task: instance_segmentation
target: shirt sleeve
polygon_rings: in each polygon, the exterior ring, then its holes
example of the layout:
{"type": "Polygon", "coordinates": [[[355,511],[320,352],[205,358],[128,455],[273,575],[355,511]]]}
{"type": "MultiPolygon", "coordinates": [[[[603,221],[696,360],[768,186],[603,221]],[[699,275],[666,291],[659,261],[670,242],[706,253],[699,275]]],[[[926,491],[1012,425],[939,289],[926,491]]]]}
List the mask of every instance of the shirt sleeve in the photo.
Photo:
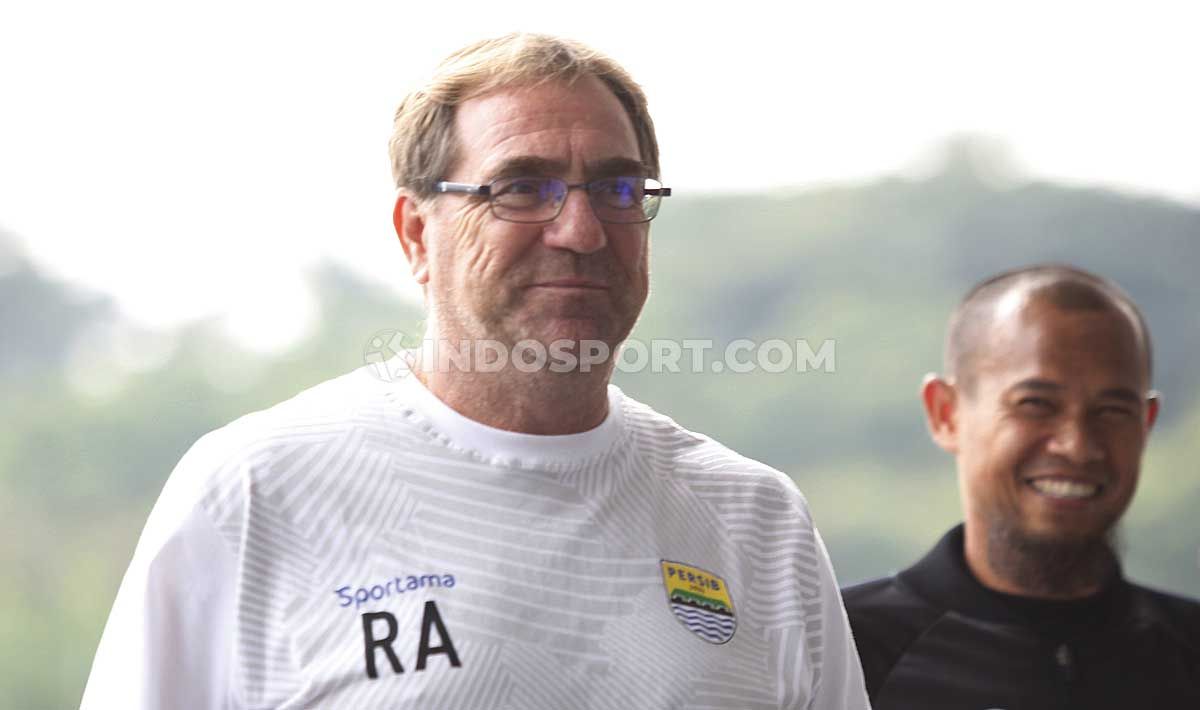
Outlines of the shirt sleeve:
{"type": "Polygon", "coordinates": [[[237,566],[235,554],[203,509],[193,502],[196,498],[179,489],[188,487],[174,479],[168,483],[151,514],[120,587],[101,639],[81,703],[81,710],[149,710],[188,709],[238,710],[232,679],[234,644],[237,566]]]}
{"type": "Polygon", "coordinates": [[[822,652],[824,659],[813,697],[807,706],[811,710],[869,710],[870,706],[861,665],[832,565],[827,550],[819,533],[814,529],[819,554],[821,613],[820,624],[824,630],[822,652]]]}

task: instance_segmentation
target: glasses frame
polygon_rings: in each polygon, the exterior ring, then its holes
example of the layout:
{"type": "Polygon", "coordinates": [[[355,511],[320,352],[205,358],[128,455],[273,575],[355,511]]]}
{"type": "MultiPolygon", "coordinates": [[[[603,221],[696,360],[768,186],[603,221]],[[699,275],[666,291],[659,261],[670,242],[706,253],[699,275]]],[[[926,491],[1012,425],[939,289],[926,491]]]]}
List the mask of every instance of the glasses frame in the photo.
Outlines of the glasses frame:
{"type": "MultiPolygon", "coordinates": [[[[489,209],[494,217],[503,221],[524,224],[543,224],[552,222],[560,216],[570,190],[583,188],[588,194],[588,201],[598,221],[607,224],[642,224],[650,222],[657,216],[661,198],[670,196],[672,192],[671,188],[661,186],[657,179],[641,176],[610,176],[582,183],[572,184],[559,178],[532,175],[500,178],[486,184],[478,184],[438,181],[433,184],[433,192],[440,194],[464,194],[488,198],[489,209]],[[550,218],[524,220],[503,216],[497,213],[492,191],[494,185],[500,182],[520,179],[532,179],[556,181],[565,186],[563,199],[558,202],[556,211],[550,218]],[[628,177],[644,180],[652,180],[660,186],[656,188],[644,188],[644,194],[656,197],[653,214],[642,219],[627,221],[616,221],[604,219],[596,209],[593,199],[592,186],[599,182],[628,177]]],[[[637,206],[644,216],[645,211],[637,206]]]]}

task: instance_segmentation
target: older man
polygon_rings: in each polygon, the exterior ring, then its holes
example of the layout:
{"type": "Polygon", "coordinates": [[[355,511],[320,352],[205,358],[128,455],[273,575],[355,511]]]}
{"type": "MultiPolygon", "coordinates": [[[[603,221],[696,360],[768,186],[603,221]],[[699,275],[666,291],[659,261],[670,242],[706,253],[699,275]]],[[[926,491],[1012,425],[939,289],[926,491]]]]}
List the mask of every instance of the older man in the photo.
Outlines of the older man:
{"type": "Polygon", "coordinates": [[[686,430],[608,385],[617,347],[630,331],[648,294],[648,225],[668,190],[660,185],[656,139],[642,92],[617,64],[578,44],[542,36],[515,35],[467,47],[444,62],[433,79],[401,104],[391,147],[398,191],[393,222],[430,312],[426,346],[387,366],[384,380],[365,367],[203,437],[170,477],[143,535],[104,634],[83,704],[91,708],[309,707],[388,708],[864,708],[867,704],[859,665],[827,554],[801,495],[784,475],[686,430]]]}
{"type": "Polygon", "coordinates": [[[1068,266],[1039,266],[1001,274],[974,288],[952,316],[946,342],[945,377],[928,377],[921,392],[933,441],[956,457],[965,523],[949,532],[926,557],[897,576],[847,589],[845,599],[875,708],[1004,709],[1200,708],[1200,604],[1135,585],[1123,579],[1112,542],[1114,529],[1135,493],[1144,443],[1159,411],[1159,399],[1150,389],[1151,347],[1145,322],[1131,299],[1111,282],[1068,266]]]}

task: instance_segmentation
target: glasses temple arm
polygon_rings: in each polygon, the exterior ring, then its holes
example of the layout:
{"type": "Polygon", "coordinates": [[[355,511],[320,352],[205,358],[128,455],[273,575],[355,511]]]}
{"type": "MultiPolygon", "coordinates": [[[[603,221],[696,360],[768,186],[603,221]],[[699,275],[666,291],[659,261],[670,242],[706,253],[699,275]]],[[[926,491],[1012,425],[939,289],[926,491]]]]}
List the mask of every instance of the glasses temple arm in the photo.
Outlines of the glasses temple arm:
{"type": "Polygon", "coordinates": [[[439,181],[434,184],[434,191],[440,193],[461,193],[475,195],[486,196],[490,195],[490,185],[471,184],[443,181],[439,181]]]}

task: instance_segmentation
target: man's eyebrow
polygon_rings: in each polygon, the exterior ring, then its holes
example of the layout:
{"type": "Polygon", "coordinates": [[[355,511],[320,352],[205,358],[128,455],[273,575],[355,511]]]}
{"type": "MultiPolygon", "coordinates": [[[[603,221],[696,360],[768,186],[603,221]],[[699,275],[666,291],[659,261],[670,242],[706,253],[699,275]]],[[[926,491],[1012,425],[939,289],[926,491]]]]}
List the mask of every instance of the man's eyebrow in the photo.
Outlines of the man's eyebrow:
{"type": "Polygon", "coordinates": [[[1140,403],[1144,401],[1145,397],[1141,396],[1132,389],[1120,387],[1103,390],[1099,395],[1100,398],[1116,399],[1126,401],[1132,403],[1140,403]]]}
{"type": "MultiPolygon", "coordinates": [[[[1056,392],[1065,389],[1061,384],[1038,378],[1031,378],[1015,383],[1009,391],[1026,390],[1033,390],[1049,392],[1056,392]]],[[[1118,399],[1132,403],[1139,403],[1143,401],[1143,396],[1139,396],[1134,390],[1123,387],[1116,387],[1104,390],[1099,393],[1098,398],[1118,399]]]]}
{"type": "Polygon", "coordinates": [[[527,176],[556,176],[566,172],[568,165],[560,161],[534,156],[514,156],[506,159],[494,168],[486,178],[490,181],[503,178],[527,176]]]}
{"type": "Polygon", "coordinates": [[[1037,378],[1031,378],[1021,381],[1011,386],[1008,390],[1013,391],[1021,389],[1026,389],[1042,391],[1060,391],[1064,389],[1062,385],[1048,380],[1037,378]]]}

